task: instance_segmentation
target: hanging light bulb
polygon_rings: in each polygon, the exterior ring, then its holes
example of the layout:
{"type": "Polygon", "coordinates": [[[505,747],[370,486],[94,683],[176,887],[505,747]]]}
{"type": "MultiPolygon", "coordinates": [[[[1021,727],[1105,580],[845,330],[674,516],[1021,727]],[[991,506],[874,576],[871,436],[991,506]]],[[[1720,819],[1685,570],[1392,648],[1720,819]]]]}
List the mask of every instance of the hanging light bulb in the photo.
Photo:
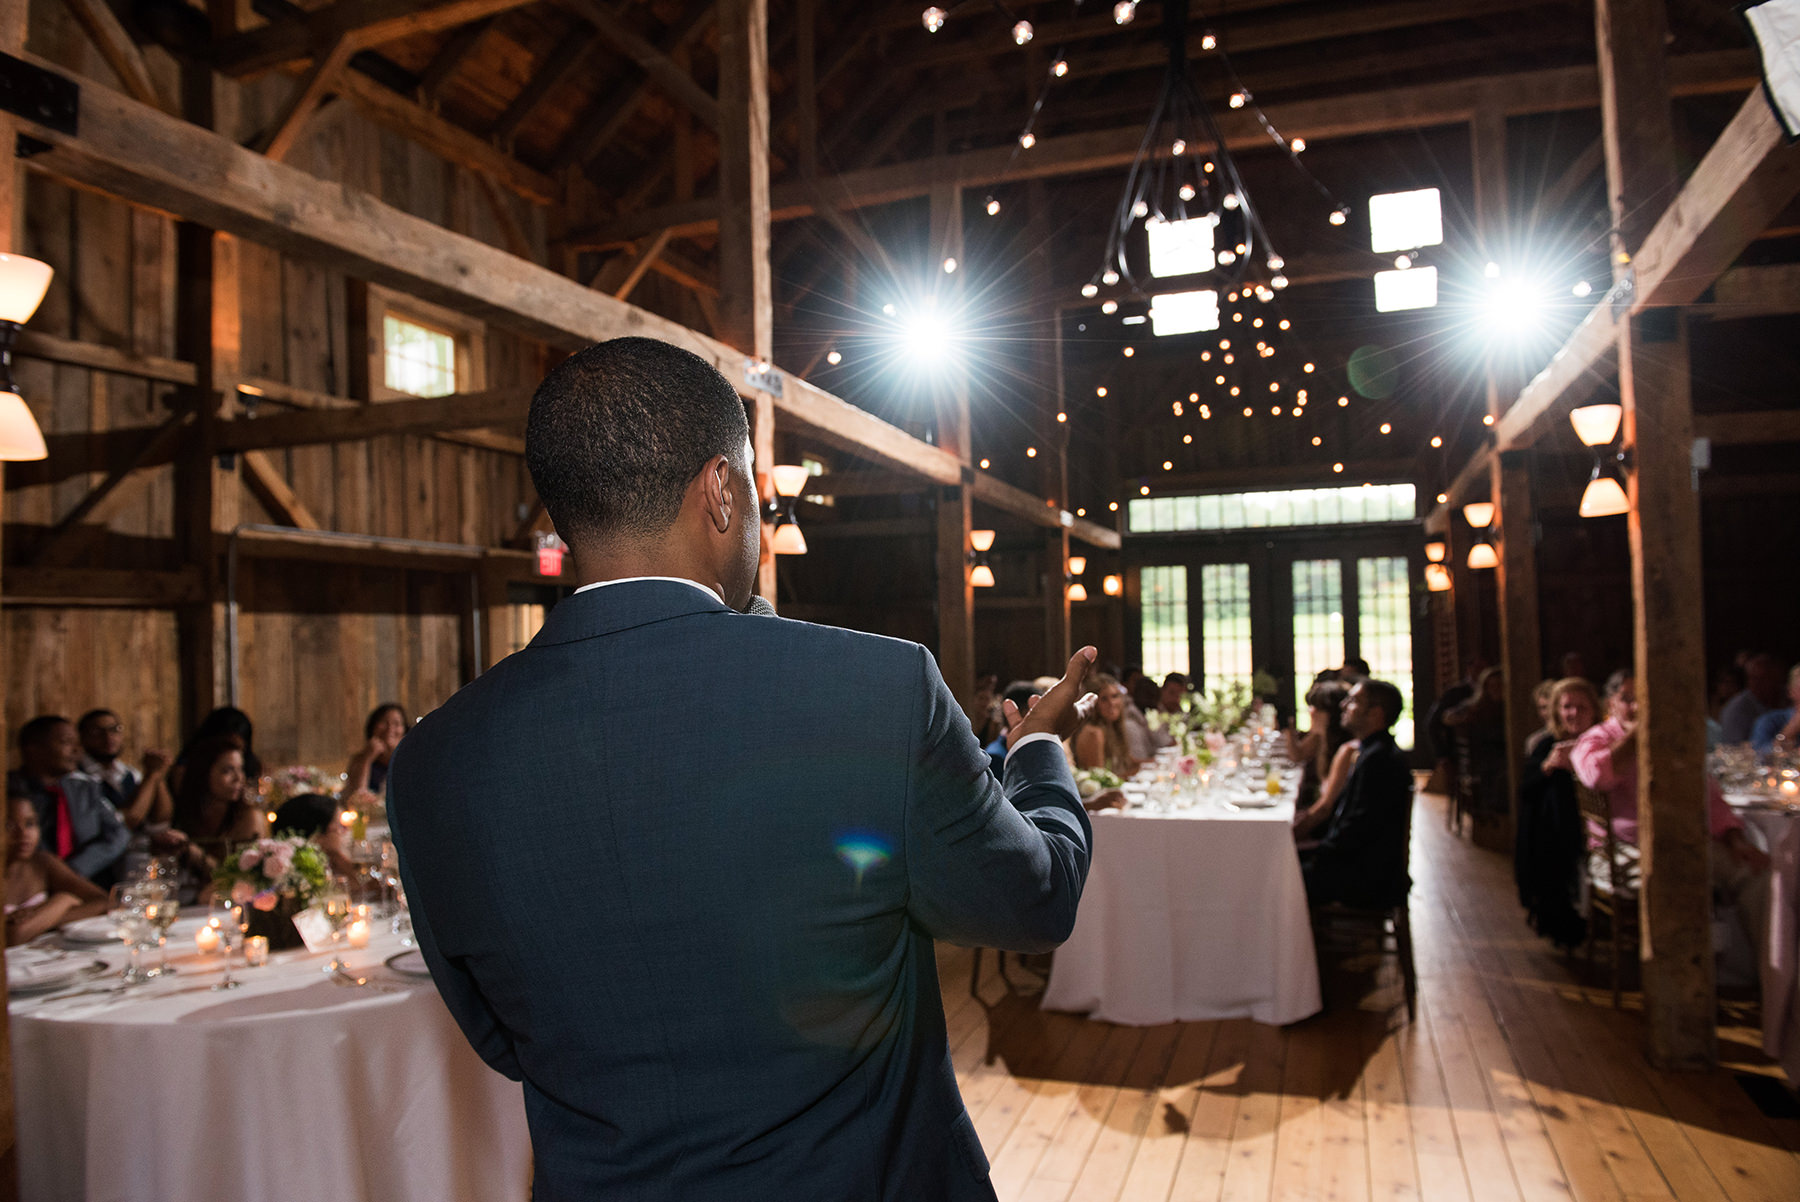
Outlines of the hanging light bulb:
{"type": "Polygon", "coordinates": [[[1032,24],[1027,20],[1021,20],[1012,27],[1012,36],[1015,43],[1022,46],[1030,42],[1035,34],[1032,24]]]}
{"type": "Polygon", "coordinates": [[[1178,193],[1183,201],[1192,201],[1195,197],[1196,191],[1192,184],[1185,183],[1181,185],[1178,193]]]}
{"type": "Polygon", "coordinates": [[[947,274],[954,274],[958,267],[958,260],[954,257],[946,257],[943,263],[943,271],[947,274]]]}
{"type": "Polygon", "coordinates": [[[1103,314],[1110,315],[1115,314],[1119,306],[1115,300],[1109,299],[1101,305],[1103,314]]]}
{"type": "Polygon", "coordinates": [[[1122,26],[1130,24],[1135,18],[1137,5],[1135,0],[1121,0],[1113,6],[1113,17],[1116,24],[1122,26]]]}
{"type": "Polygon", "coordinates": [[[1081,295],[1085,298],[1092,298],[1097,296],[1099,289],[1097,284],[1090,282],[1083,285],[1081,289],[1081,295]]]}
{"type": "Polygon", "coordinates": [[[989,216],[997,216],[1001,210],[1000,202],[996,198],[989,196],[986,201],[986,211],[989,216]]]}
{"type": "Polygon", "coordinates": [[[1134,217],[1142,219],[1148,215],[1149,209],[1147,202],[1141,199],[1134,204],[1132,212],[1134,217]]]}
{"type": "Polygon", "coordinates": [[[835,366],[841,364],[843,356],[840,351],[833,349],[828,353],[826,357],[828,364],[835,366]]]}
{"type": "Polygon", "coordinates": [[[1217,259],[1220,264],[1228,266],[1236,262],[1237,257],[1236,253],[1230,250],[1226,250],[1218,252],[1217,259]]]}
{"type": "Polygon", "coordinates": [[[943,26],[948,14],[941,8],[934,6],[925,9],[921,18],[924,27],[928,33],[937,33],[943,26]]]}
{"type": "Polygon", "coordinates": [[[1410,269],[1412,265],[1412,260],[1410,256],[1403,254],[1396,257],[1394,261],[1394,266],[1396,270],[1403,271],[1410,269]]]}
{"type": "Polygon", "coordinates": [[[1238,109],[1243,107],[1247,103],[1249,98],[1248,93],[1242,90],[1232,92],[1228,100],[1229,107],[1233,109],[1238,109]]]}
{"type": "Polygon", "coordinates": [[[1103,273],[1101,278],[1103,283],[1108,287],[1116,285],[1120,282],[1120,276],[1117,270],[1109,268],[1103,273]]]}
{"type": "Polygon", "coordinates": [[[1289,143],[1291,151],[1297,154],[1306,150],[1306,143],[1303,137],[1295,137],[1289,143]]]}
{"type": "Polygon", "coordinates": [[[1202,35],[1201,46],[1204,51],[1211,51],[1216,49],[1218,44],[1217,38],[1212,32],[1207,32],[1202,35]]]}
{"type": "Polygon", "coordinates": [[[1331,213],[1328,219],[1330,224],[1337,226],[1342,226],[1346,224],[1349,214],[1349,210],[1348,206],[1340,206],[1331,213]]]}
{"type": "Polygon", "coordinates": [[[1271,254],[1266,260],[1266,266],[1273,272],[1280,272],[1285,266],[1285,261],[1278,255],[1271,254]]]}
{"type": "Polygon", "coordinates": [[[1019,136],[1019,143],[1022,149],[1031,149],[1036,143],[1035,135],[1031,131],[1027,130],[1019,136]]]}
{"type": "Polygon", "coordinates": [[[1273,288],[1278,290],[1286,288],[1289,284],[1288,278],[1283,274],[1277,274],[1271,278],[1270,284],[1273,288]]]}
{"type": "Polygon", "coordinates": [[[1222,201],[1223,208],[1230,210],[1236,210],[1240,205],[1240,200],[1237,193],[1233,192],[1225,195],[1222,201]]]}
{"type": "Polygon", "coordinates": [[[1178,157],[1183,155],[1186,150],[1186,142],[1182,139],[1178,138],[1173,141],[1171,149],[1172,155],[1178,157]]]}
{"type": "Polygon", "coordinates": [[[1053,64],[1051,69],[1052,75],[1058,78],[1065,77],[1069,71],[1069,65],[1066,59],[1058,58],[1053,64]]]}

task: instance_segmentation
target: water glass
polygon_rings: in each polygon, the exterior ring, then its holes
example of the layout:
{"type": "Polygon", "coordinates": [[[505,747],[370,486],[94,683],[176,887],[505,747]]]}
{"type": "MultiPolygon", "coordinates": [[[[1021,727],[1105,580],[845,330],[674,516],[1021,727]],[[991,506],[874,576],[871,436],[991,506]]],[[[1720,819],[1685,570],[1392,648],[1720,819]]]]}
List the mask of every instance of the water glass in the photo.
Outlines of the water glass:
{"type": "Polygon", "coordinates": [[[208,924],[218,932],[218,951],[222,954],[224,974],[221,981],[211,986],[211,991],[228,991],[239,987],[241,983],[233,979],[231,972],[233,952],[240,945],[242,916],[241,908],[225,900],[214,904],[208,924]]]}

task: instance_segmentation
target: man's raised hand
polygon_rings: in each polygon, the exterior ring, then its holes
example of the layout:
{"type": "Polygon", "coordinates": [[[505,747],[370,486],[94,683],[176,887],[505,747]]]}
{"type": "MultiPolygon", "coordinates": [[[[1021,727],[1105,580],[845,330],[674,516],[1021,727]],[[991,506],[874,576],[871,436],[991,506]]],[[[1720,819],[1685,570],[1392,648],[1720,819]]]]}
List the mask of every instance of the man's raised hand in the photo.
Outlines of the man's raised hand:
{"type": "Polygon", "coordinates": [[[1045,695],[1032,697],[1028,712],[1022,715],[1014,702],[1007,700],[1002,704],[1008,725],[1007,746],[1012,747],[1020,738],[1032,733],[1052,733],[1062,740],[1072,736],[1095,700],[1094,695],[1085,691],[1085,681],[1097,655],[1096,647],[1086,646],[1077,651],[1070,660],[1064,675],[1045,695]]]}

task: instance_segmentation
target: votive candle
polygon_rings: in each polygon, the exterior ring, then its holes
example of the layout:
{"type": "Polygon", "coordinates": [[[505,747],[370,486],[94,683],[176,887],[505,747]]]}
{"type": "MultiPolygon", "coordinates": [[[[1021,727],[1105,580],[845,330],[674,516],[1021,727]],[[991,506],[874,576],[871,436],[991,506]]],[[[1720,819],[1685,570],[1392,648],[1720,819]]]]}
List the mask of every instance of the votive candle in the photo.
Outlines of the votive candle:
{"type": "Polygon", "coordinates": [[[267,937],[261,936],[251,936],[245,940],[244,952],[246,964],[250,967],[260,967],[267,963],[269,955],[269,943],[267,937]]]}
{"type": "Polygon", "coordinates": [[[220,942],[219,930],[211,925],[206,925],[197,930],[194,937],[197,949],[201,954],[212,954],[218,950],[220,942]]]}
{"type": "Polygon", "coordinates": [[[369,922],[363,918],[357,918],[349,924],[347,930],[347,938],[349,945],[353,948],[366,948],[370,942],[371,930],[369,922]]]}

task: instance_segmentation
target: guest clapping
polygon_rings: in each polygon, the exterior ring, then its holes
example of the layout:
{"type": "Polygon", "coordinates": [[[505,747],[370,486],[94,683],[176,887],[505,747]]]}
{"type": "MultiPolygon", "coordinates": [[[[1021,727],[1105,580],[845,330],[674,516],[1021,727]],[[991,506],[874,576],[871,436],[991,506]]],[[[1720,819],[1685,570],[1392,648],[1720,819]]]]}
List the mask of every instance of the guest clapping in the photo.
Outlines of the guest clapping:
{"type": "Polygon", "coordinates": [[[122,757],[125,729],[118,715],[109,710],[95,709],[83,714],[75,725],[83,751],[78,770],[98,780],[106,797],[129,829],[136,830],[147,824],[166,824],[170,819],[172,800],[165,781],[172,762],[167,752],[148,748],[143,753],[144,770],[139,773],[122,757]]]}
{"type": "Polygon", "coordinates": [[[14,792],[7,797],[7,858],[5,903],[6,945],[22,944],[67,922],[106,913],[108,894],[42,848],[37,812],[31,797],[14,792]]]}
{"type": "Polygon", "coordinates": [[[380,798],[384,794],[388,771],[393,752],[399,745],[409,726],[407,713],[398,703],[385,703],[374,710],[366,720],[364,729],[365,743],[351,758],[347,770],[346,795],[366,792],[380,798]]]}
{"type": "Polygon", "coordinates": [[[190,746],[183,780],[174,800],[174,825],[192,840],[184,862],[194,871],[209,877],[226,849],[267,835],[267,820],[254,794],[247,794],[244,744],[234,736],[220,736],[190,746]]]}
{"type": "Polygon", "coordinates": [[[1070,742],[1071,753],[1076,767],[1080,769],[1104,768],[1122,777],[1131,777],[1137,772],[1140,762],[1131,756],[1124,719],[1128,699],[1124,689],[1117,679],[1106,675],[1097,675],[1089,681],[1097,699],[1091,710],[1084,718],[1070,742]]]}

